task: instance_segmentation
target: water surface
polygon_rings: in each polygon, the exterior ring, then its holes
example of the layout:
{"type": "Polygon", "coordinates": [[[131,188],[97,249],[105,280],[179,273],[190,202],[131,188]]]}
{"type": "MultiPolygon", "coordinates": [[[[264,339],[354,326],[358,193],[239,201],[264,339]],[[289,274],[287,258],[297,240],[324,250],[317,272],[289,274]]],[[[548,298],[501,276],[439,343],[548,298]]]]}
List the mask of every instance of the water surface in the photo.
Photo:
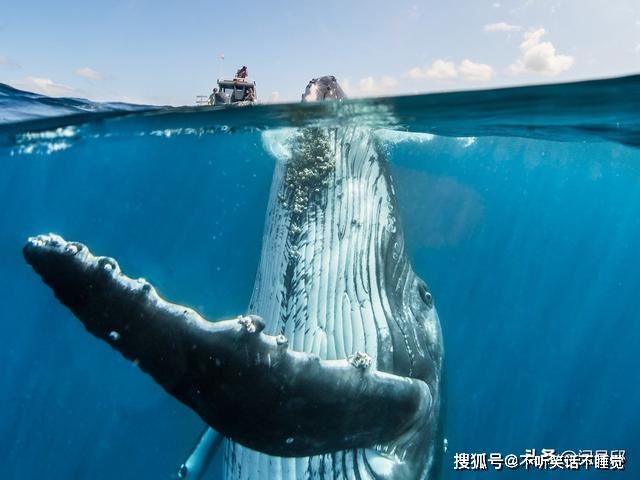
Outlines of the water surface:
{"type": "Polygon", "coordinates": [[[640,218],[640,76],[584,83],[299,105],[266,105],[243,109],[139,107],[43,97],[0,86],[0,225],[0,295],[2,348],[0,352],[0,463],[4,478],[169,479],[201,430],[201,420],[108,346],[88,334],[23,261],[20,250],[28,236],[52,231],[87,244],[95,253],[116,257],[127,275],[147,277],[167,299],[192,306],[213,320],[245,312],[255,275],[274,158],[274,130],[312,125],[331,127],[360,123],[375,129],[391,165],[409,252],[416,271],[431,285],[444,331],[449,389],[448,441],[445,478],[519,478],[584,475],[590,478],[612,478],[607,470],[588,473],[507,471],[454,472],[454,453],[524,454],[525,449],[627,450],[626,476],[638,475],[640,417],[637,413],[640,336],[638,321],[640,218]]]}

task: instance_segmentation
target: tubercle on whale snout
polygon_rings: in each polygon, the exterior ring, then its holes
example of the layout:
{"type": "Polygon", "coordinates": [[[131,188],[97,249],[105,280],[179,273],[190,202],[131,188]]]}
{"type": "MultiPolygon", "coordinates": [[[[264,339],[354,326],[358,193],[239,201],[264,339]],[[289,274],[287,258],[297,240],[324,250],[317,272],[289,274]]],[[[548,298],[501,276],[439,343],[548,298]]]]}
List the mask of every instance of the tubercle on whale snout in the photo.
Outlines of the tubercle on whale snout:
{"type": "Polygon", "coordinates": [[[105,257],[95,257],[85,245],[51,234],[29,239],[23,251],[26,260],[53,290],[56,297],[76,315],[90,332],[108,343],[150,375],[171,394],[196,412],[210,425],[226,436],[252,449],[279,456],[307,456],[386,443],[410,432],[419,418],[423,418],[433,403],[429,389],[425,382],[380,372],[372,368],[368,356],[355,353],[349,359],[324,361],[313,355],[291,350],[282,334],[276,337],[263,334],[264,323],[260,317],[252,315],[218,322],[207,321],[192,309],[163,300],[149,283],[142,279],[134,280],[124,275],[115,260],[105,257]]]}
{"type": "Polygon", "coordinates": [[[307,102],[322,101],[332,99],[342,99],[346,98],[346,95],[333,75],[328,75],[316,78],[309,81],[302,96],[302,102],[307,102]]]}

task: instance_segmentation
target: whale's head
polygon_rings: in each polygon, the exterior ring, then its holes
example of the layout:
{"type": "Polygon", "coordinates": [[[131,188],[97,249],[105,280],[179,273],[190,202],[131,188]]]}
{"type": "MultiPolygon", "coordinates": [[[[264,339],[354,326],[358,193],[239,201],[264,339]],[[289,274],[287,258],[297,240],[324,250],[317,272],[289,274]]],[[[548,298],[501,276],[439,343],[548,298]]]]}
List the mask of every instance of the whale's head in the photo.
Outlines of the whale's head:
{"type": "Polygon", "coordinates": [[[306,86],[305,91],[302,95],[302,101],[305,102],[317,101],[329,99],[339,99],[346,98],[346,95],[336,80],[335,76],[324,76],[312,79],[306,86]]]}

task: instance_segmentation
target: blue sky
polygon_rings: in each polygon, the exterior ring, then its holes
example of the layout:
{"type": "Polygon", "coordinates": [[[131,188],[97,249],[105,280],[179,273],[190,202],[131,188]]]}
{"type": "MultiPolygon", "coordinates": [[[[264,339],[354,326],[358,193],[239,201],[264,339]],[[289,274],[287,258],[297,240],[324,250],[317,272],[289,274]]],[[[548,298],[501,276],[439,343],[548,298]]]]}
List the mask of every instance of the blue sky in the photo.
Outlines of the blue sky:
{"type": "Polygon", "coordinates": [[[250,77],[257,81],[261,101],[297,101],[308,80],[319,75],[334,74],[352,97],[471,89],[606,77],[640,72],[640,2],[634,0],[466,0],[438,1],[324,0],[315,2],[275,0],[231,2],[191,0],[30,1],[25,0],[2,6],[0,21],[0,82],[54,96],[77,96],[95,100],[178,105],[193,104],[197,94],[209,94],[219,76],[230,76],[241,65],[248,65],[250,77]]]}

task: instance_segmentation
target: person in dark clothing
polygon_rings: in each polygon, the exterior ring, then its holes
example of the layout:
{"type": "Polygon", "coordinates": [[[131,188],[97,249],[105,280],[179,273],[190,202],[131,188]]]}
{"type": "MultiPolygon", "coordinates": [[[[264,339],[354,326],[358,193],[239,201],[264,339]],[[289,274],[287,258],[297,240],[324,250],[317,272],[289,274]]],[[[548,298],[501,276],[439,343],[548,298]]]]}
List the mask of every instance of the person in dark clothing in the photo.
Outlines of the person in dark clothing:
{"type": "Polygon", "coordinates": [[[214,105],[215,103],[215,98],[218,92],[218,88],[214,88],[210,96],[209,97],[209,105],[214,105]]]}
{"type": "Polygon", "coordinates": [[[246,66],[242,66],[237,72],[236,74],[236,78],[245,79],[248,75],[247,67],[246,66]]]}

